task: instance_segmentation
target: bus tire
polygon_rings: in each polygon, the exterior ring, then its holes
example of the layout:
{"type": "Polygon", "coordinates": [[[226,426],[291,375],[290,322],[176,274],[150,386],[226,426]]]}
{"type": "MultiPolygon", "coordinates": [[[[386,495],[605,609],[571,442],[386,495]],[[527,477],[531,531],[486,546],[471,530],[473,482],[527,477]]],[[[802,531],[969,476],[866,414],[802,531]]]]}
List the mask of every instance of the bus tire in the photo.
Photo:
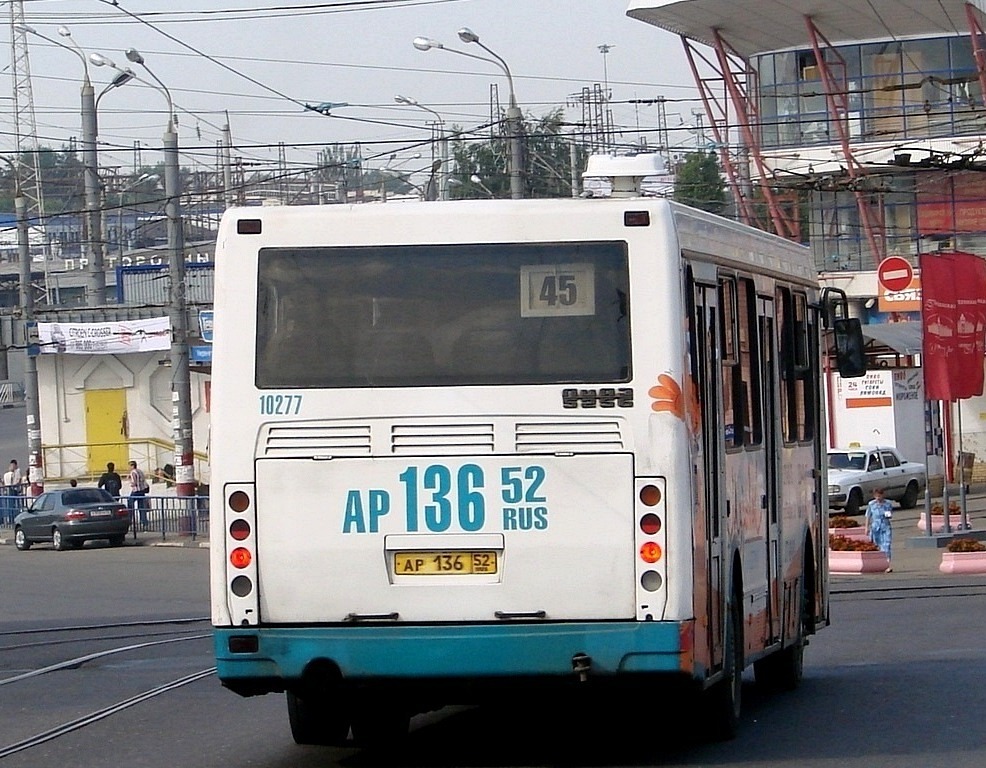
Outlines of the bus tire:
{"type": "Polygon", "coordinates": [[[754,663],[754,672],[757,685],[768,691],[788,691],[796,689],[801,683],[803,676],[804,649],[807,642],[806,638],[810,627],[810,623],[808,607],[810,603],[808,594],[809,584],[806,573],[801,579],[801,594],[799,610],[798,634],[793,643],[754,663]]]}
{"type": "Polygon", "coordinates": [[[367,704],[357,705],[352,718],[352,734],[356,746],[363,748],[383,748],[390,747],[402,741],[407,737],[410,723],[410,714],[405,710],[396,706],[377,703],[375,706],[367,704]]]}
{"type": "Polygon", "coordinates": [[[339,709],[329,704],[325,698],[313,695],[303,699],[289,689],[286,693],[289,723],[294,741],[301,745],[338,746],[345,744],[349,730],[349,722],[339,709]]]}
{"type": "Polygon", "coordinates": [[[709,728],[709,737],[711,741],[728,741],[736,736],[742,708],[743,645],[742,630],[742,621],[740,617],[741,603],[738,596],[734,596],[727,609],[727,618],[724,653],[724,678],[717,683],[705,693],[705,719],[709,728]]]}

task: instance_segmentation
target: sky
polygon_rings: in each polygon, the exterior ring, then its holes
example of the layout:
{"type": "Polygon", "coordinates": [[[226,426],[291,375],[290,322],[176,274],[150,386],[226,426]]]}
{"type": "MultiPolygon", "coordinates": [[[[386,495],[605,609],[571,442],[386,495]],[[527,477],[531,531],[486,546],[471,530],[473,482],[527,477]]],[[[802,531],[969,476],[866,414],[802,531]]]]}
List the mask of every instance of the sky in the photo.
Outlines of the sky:
{"type": "MultiPolygon", "coordinates": [[[[117,73],[107,66],[87,65],[98,101],[100,166],[132,173],[137,141],[143,166],[160,162],[161,137],[167,122],[167,101],[153,75],[169,90],[177,112],[182,166],[214,168],[223,125],[229,124],[235,151],[247,167],[274,167],[282,153],[291,168],[315,164],[322,145],[360,143],[367,167],[404,164],[402,170],[416,170],[414,153],[427,154],[434,113],[394,102],[394,95],[402,94],[439,113],[447,127],[473,128],[489,123],[491,86],[505,107],[509,91],[508,80],[498,65],[438,49],[419,51],[411,43],[416,36],[428,37],[458,51],[489,57],[477,44],[462,43],[455,32],[468,26],[511,69],[517,101],[524,112],[537,118],[562,105],[568,120],[581,120],[582,109],[574,96],[598,83],[610,92],[613,120],[621,140],[635,144],[642,135],[652,147],[658,144],[656,106],[632,102],[664,98],[672,146],[694,146],[696,92],[680,41],[672,34],[626,16],[627,0],[215,0],[22,0],[25,23],[39,34],[27,34],[38,143],[59,148],[80,137],[80,89],[84,57],[41,36],[111,59],[121,68],[131,67],[141,80],[102,92],[117,73]],[[148,69],[128,62],[125,49],[139,49],[148,69]],[[339,104],[327,116],[304,108],[327,103],[339,104]],[[63,24],[71,37],[58,35],[63,24]]],[[[0,110],[0,153],[16,148],[12,73],[8,43],[0,110]]],[[[11,33],[10,0],[0,2],[8,42],[11,33]]]]}

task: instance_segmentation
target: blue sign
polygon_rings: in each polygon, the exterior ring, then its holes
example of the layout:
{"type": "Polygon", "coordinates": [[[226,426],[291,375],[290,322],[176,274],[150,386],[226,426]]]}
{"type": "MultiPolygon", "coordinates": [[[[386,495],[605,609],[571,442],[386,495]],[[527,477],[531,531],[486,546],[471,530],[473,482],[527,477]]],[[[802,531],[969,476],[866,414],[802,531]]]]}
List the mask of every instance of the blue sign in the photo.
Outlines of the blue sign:
{"type": "Polygon", "coordinates": [[[191,346],[189,349],[189,359],[191,363],[212,363],[212,346],[191,346]]]}
{"type": "Polygon", "coordinates": [[[199,323],[200,336],[202,340],[208,343],[213,343],[213,318],[214,312],[211,310],[201,310],[198,315],[199,323]]]}

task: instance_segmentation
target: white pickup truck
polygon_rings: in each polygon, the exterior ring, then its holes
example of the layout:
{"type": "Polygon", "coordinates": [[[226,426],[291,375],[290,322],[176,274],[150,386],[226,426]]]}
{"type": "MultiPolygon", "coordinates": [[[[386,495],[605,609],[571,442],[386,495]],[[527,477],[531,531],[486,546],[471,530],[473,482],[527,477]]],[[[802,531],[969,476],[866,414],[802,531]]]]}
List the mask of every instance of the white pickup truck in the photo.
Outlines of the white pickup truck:
{"type": "Polygon", "coordinates": [[[828,450],[828,485],[829,507],[851,516],[862,513],[875,488],[882,487],[887,498],[899,502],[902,509],[914,508],[926,484],[926,472],[924,464],[906,460],[894,447],[878,446],[847,447],[828,450]]]}

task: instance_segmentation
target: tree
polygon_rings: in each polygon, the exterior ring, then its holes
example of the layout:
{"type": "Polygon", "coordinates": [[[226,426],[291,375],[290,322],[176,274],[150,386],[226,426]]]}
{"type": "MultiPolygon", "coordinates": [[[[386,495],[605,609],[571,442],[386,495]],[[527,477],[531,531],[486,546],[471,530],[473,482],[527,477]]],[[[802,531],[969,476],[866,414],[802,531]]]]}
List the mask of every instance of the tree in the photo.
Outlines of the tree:
{"type": "Polygon", "coordinates": [[[698,152],[688,153],[676,169],[674,189],[674,200],[713,213],[720,214],[724,211],[726,204],[725,182],[721,174],[718,158],[714,152],[698,152]]]}
{"type": "MultiPolygon", "coordinates": [[[[536,198],[571,197],[572,160],[572,137],[564,135],[563,108],[558,108],[537,120],[525,118],[523,135],[525,163],[523,171],[527,184],[529,197],[536,198]]],[[[450,197],[457,198],[487,197],[490,192],[496,198],[510,198],[510,180],[508,167],[510,154],[509,138],[505,132],[505,124],[501,123],[497,134],[487,140],[470,140],[461,127],[454,127],[452,143],[453,181],[449,189],[450,197]],[[473,174],[480,178],[482,185],[470,181],[473,174]]],[[[578,145],[575,152],[576,169],[584,167],[586,151],[578,145]]]]}

